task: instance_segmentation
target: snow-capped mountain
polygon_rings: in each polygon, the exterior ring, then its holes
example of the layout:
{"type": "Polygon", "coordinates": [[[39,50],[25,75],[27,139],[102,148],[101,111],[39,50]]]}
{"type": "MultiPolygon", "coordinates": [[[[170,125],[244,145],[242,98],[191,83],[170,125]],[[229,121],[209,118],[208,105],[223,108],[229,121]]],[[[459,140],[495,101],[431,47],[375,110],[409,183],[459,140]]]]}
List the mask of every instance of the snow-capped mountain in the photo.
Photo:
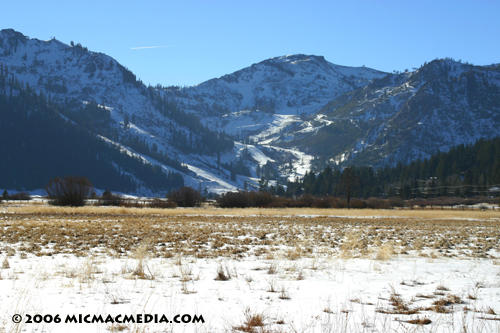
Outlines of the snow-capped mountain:
{"type": "Polygon", "coordinates": [[[332,64],[320,56],[298,54],[272,58],[219,78],[210,80],[193,87],[167,89],[166,94],[175,97],[189,112],[200,116],[204,123],[211,128],[219,128],[233,135],[242,142],[257,144],[260,149],[273,159],[268,159],[274,163],[282,177],[292,179],[305,174],[310,168],[314,156],[305,153],[300,146],[276,146],[274,142],[285,137],[292,138],[294,130],[304,125],[303,118],[316,112],[334,98],[368,85],[375,79],[384,77],[387,73],[364,67],[349,67],[332,64]]]}
{"type": "Polygon", "coordinates": [[[282,145],[299,145],[310,154],[331,159],[331,161],[370,165],[394,165],[399,162],[406,163],[419,158],[426,158],[438,151],[447,151],[453,146],[473,143],[480,138],[490,138],[500,135],[500,65],[476,66],[447,59],[433,61],[410,73],[390,74],[362,88],[344,95],[331,101],[315,115],[309,119],[309,123],[315,124],[293,133],[294,140],[281,140],[282,145]]]}
{"type": "Polygon", "coordinates": [[[230,180],[230,170],[222,168],[225,164],[230,165],[238,161],[242,145],[235,145],[231,138],[203,126],[196,117],[189,116],[160,90],[147,87],[136,79],[135,75],[112,58],[104,54],[89,51],[79,44],[65,44],[55,39],[44,41],[29,38],[11,29],[0,31],[0,63],[5,69],[10,80],[18,80],[35,91],[42,93],[52,101],[77,108],[93,102],[106,108],[111,119],[109,131],[113,137],[99,136],[113,145],[119,145],[125,153],[139,157],[146,163],[161,165],[164,171],[182,172],[185,184],[215,192],[228,191],[243,187],[245,180],[250,184],[257,182],[250,179],[256,173],[246,172],[246,176],[239,176],[230,180]]]}
{"type": "MultiPolygon", "coordinates": [[[[148,165],[158,165],[164,172],[180,172],[186,185],[216,193],[244,188],[257,188],[261,176],[272,181],[282,181],[301,176],[313,166],[321,168],[328,163],[351,163],[375,165],[395,164],[429,156],[438,150],[445,151],[457,144],[473,142],[479,138],[500,135],[500,65],[474,66],[446,59],[433,61],[413,72],[389,74],[365,67],[346,67],[332,64],[320,56],[294,55],[272,58],[230,74],[190,87],[146,87],[133,73],[110,56],[90,51],[78,44],[66,44],[54,39],[46,41],[31,39],[11,29],[0,30],[0,62],[2,73],[13,85],[15,81],[23,82],[23,86],[43,95],[48,101],[64,106],[63,118],[88,130],[99,139],[148,165]],[[88,105],[96,114],[88,113],[88,105]]],[[[127,172],[141,184],[136,193],[161,195],[161,191],[149,190],[133,172],[127,172]]],[[[126,174],[118,162],[112,161],[119,172],[126,174]]]]}
{"type": "Polygon", "coordinates": [[[272,58],[252,65],[237,72],[204,82],[196,86],[176,90],[172,88],[169,92],[177,97],[186,105],[188,110],[204,116],[207,122],[218,122],[223,115],[221,126],[227,132],[244,136],[259,133],[272,127],[271,123],[276,119],[276,123],[298,121],[296,116],[314,114],[327,103],[333,99],[346,93],[367,85],[374,79],[384,77],[386,73],[364,67],[348,67],[332,64],[320,56],[298,54],[272,58]]]}
{"type": "Polygon", "coordinates": [[[310,114],[316,112],[329,101],[343,94],[367,85],[375,78],[382,78],[386,73],[363,67],[348,67],[335,65],[330,63],[320,56],[296,55],[291,55],[280,57],[272,58],[220,78],[210,80],[193,87],[184,88],[183,92],[196,101],[201,101],[197,104],[209,106],[218,105],[222,111],[258,110],[271,113],[286,114],[310,114]]]}
{"type": "Polygon", "coordinates": [[[373,78],[381,77],[386,74],[367,68],[353,68],[334,65],[317,56],[296,55],[270,59],[219,79],[210,80],[197,86],[180,89],[144,86],[132,72],[107,55],[90,51],[78,44],[66,44],[54,39],[46,41],[29,38],[11,29],[0,31],[0,61],[8,70],[11,76],[37,91],[49,96],[51,101],[77,106],[94,102],[108,109],[111,120],[111,134],[95,133],[105,141],[121,147],[124,152],[139,157],[146,163],[161,165],[164,170],[183,173],[185,184],[215,192],[255,186],[267,163],[266,175],[275,178],[284,173],[289,177],[299,176],[308,171],[312,157],[295,148],[278,148],[262,144],[301,121],[299,116],[313,113],[331,99],[370,83],[373,78]],[[233,142],[225,133],[236,136],[246,143],[233,142]]]}

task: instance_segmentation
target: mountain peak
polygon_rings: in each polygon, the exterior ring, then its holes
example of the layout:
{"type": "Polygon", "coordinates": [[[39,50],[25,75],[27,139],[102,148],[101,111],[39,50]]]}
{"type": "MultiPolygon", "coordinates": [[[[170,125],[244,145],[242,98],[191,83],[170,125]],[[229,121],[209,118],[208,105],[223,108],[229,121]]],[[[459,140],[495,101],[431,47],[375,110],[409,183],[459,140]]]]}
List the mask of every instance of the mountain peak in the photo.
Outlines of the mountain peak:
{"type": "Polygon", "coordinates": [[[271,65],[279,64],[284,65],[290,64],[292,65],[296,65],[303,62],[314,61],[318,63],[324,64],[328,63],[323,56],[310,55],[300,54],[291,54],[293,55],[288,55],[269,58],[258,63],[258,64],[271,65]]]}
{"type": "Polygon", "coordinates": [[[306,61],[310,60],[314,60],[326,62],[325,58],[322,56],[311,55],[299,54],[291,54],[293,55],[289,55],[278,57],[274,57],[270,59],[275,59],[280,61],[283,62],[306,61]]]}
{"type": "Polygon", "coordinates": [[[22,33],[9,28],[10,29],[4,29],[0,30],[0,38],[3,39],[13,39],[21,41],[25,41],[30,38],[28,38],[28,37],[22,34],[22,33]]]}
{"type": "Polygon", "coordinates": [[[22,33],[10,28],[6,28],[8,29],[4,29],[0,30],[0,34],[8,36],[19,36],[27,38],[22,33]]]}

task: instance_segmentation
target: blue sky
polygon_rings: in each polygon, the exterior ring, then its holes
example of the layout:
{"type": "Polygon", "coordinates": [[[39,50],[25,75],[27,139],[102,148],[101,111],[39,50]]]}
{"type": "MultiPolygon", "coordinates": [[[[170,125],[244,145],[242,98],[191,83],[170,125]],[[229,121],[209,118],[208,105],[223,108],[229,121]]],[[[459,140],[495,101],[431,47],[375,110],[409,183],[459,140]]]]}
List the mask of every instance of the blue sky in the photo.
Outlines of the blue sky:
{"type": "Polygon", "coordinates": [[[425,1],[381,1],[317,1],[313,0],[259,1],[176,0],[152,1],[103,0],[71,1],[48,0],[42,1],[10,0],[1,2],[0,29],[12,28],[32,38],[47,39],[54,37],[65,43],[80,43],[91,50],[108,54],[130,69],[147,84],[178,85],[194,85],[235,71],[272,57],[298,53],[321,55],[332,63],[349,66],[365,66],[384,71],[412,69],[436,58],[449,57],[479,65],[500,63],[500,1],[425,1]],[[134,48],[165,45],[169,47],[135,49],[134,48]]]}

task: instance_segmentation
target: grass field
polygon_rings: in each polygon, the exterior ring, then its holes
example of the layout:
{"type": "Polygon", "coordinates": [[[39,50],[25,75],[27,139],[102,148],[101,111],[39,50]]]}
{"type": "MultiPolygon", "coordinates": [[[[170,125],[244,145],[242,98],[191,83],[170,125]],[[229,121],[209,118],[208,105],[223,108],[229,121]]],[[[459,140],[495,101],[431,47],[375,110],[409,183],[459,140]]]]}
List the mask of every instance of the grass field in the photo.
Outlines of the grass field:
{"type": "Polygon", "coordinates": [[[40,205],[4,205],[0,206],[0,288],[1,305],[0,332],[126,331],[141,332],[500,332],[500,211],[415,210],[237,209],[198,208],[165,210],[97,207],[63,208],[40,205]],[[175,324],[105,323],[101,324],[13,323],[11,317],[16,314],[58,314],[62,317],[73,314],[164,314],[171,319],[177,314],[202,314],[206,323],[175,324]]]}

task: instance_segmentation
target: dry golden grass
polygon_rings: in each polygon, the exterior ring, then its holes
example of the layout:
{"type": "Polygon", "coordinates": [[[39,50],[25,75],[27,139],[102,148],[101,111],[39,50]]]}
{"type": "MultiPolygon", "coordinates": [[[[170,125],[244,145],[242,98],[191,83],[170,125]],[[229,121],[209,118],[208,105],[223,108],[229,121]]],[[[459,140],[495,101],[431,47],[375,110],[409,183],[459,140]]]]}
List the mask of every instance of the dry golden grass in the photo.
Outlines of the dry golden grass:
{"type": "Polygon", "coordinates": [[[65,208],[36,205],[24,206],[8,206],[5,213],[0,211],[0,251],[5,257],[17,254],[23,259],[29,254],[43,256],[66,253],[84,257],[93,252],[112,253],[114,257],[136,256],[138,261],[136,276],[152,278],[145,260],[137,257],[137,249],[147,245],[143,250],[149,258],[160,257],[167,258],[187,256],[206,258],[232,257],[237,258],[253,255],[269,260],[280,258],[292,259],[339,256],[343,258],[366,257],[381,260],[388,260],[397,254],[406,254],[410,251],[428,256],[490,258],[493,250],[498,250],[500,243],[500,213],[477,211],[419,211],[288,209],[227,209],[205,208],[181,209],[148,209],[97,207],[65,208]]]}
{"type": "Polygon", "coordinates": [[[23,213],[69,213],[73,214],[77,213],[84,214],[128,214],[151,215],[173,216],[186,215],[223,215],[246,216],[289,216],[316,215],[320,217],[328,217],[332,216],[345,217],[401,217],[429,219],[500,219],[500,212],[488,210],[483,211],[477,210],[416,210],[403,209],[387,210],[365,209],[329,209],[307,208],[267,208],[223,209],[212,207],[186,208],[168,209],[111,207],[88,206],[80,207],[61,207],[49,206],[45,204],[36,203],[27,205],[17,204],[7,204],[3,206],[10,212],[23,213]]]}
{"type": "Polygon", "coordinates": [[[390,259],[394,254],[394,250],[392,244],[386,244],[382,246],[381,246],[376,253],[376,258],[377,260],[386,261],[390,259]]]}

